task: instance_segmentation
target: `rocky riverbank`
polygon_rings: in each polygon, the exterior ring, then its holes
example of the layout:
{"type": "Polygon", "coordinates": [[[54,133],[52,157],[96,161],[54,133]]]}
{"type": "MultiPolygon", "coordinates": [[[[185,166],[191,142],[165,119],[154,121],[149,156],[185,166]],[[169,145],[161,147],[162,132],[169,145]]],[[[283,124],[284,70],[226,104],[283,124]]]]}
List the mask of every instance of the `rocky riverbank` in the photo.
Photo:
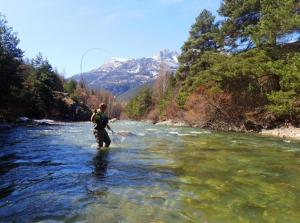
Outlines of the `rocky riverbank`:
{"type": "Polygon", "coordinates": [[[24,108],[24,110],[17,111],[13,110],[6,109],[0,110],[0,126],[18,125],[31,122],[36,119],[45,119],[59,121],[65,121],[69,122],[76,121],[86,121],[90,120],[92,113],[91,109],[87,105],[82,102],[75,101],[66,93],[62,92],[54,91],[54,101],[51,101],[52,105],[50,109],[46,112],[41,114],[37,114],[33,111],[29,109],[24,108]]]}
{"type": "Polygon", "coordinates": [[[64,122],[60,121],[56,121],[49,119],[32,119],[25,117],[19,117],[13,122],[6,122],[4,121],[0,122],[0,130],[10,129],[11,128],[23,126],[32,127],[41,126],[58,125],[64,122]]]}
{"type": "MultiPolygon", "coordinates": [[[[300,141],[300,128],[295,127],[291,126],[293,127],[283,127],[271,129],[262,129],[259,131],[258,131],[260,134],[268,136],[273,136],[278,137],[284,139],[288,139],[300,141]]],[[[172,120],[168,120],[155,123],[157,125],[162,125],[180,127],[200,127],[198,126],[194,126],[184,121],[180,121],[172,120]]],[[[257,131],[250,130],[246,130],[245,128],[242,129],[236,128],[232,129],[229,129],[229,131],[244,132],[257,132],[257,131]]],[[[152,121],[147,121],[150,122],[152,121]]]]}
{"type": "Polygon", "coordinates": [[[278,128],[269,130],[262,130],[261,133],[263,135],[274,136],[279,137],[285,139],[299,140],[300,142],[300,128],[292,127],[280,127],[282,128],[278,128]]]}

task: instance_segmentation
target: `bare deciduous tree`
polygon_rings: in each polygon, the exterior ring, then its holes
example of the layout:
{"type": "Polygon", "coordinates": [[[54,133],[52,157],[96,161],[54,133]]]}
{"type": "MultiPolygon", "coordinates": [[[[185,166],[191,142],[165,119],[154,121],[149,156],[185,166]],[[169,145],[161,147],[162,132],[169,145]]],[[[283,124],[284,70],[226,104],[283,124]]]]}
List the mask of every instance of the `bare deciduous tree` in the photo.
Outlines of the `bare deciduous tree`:
{"type": "Polygon", "coordinates": [[[171,74],[170,74],[168,65],[164,62],[162,62],[160,68],[158,76],[154,84],[153,89],[153,103],[156,104],[161,98],[167,89],[169,82],[171,74]]]}

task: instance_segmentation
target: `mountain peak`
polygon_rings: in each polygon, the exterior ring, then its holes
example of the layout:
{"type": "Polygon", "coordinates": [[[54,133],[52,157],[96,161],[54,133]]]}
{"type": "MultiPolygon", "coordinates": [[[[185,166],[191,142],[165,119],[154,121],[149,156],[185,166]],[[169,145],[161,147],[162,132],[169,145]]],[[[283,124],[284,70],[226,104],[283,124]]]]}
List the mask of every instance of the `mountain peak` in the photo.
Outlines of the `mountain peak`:
{"type": "Polygon", "coordinates": [[[173,61],[177,63],[178,63],[177,57],[180,55],[175,51],[172,51],[168,49],[161,49],[159,53],[154,56],[153,55],[153,59],[161,61],[173,61]]]}
{"type": "Polygon", "coordinates": [[[130,60],[123,58],[113,58],[109,60],[105,63],[101,65],[98,69],[94,70],[95,71],[99,70],[109,72],[114,70],[121,66],[128,61],[130,60]]]}
{"type": "Polygon", "coordinates": [[[92,89],[103,89],[111,92],[115,95],[120,95],[124,93],[137,86],[141,86],[144,84],[149,84],[153,83],[157,76],[161,67],[161,64],[163,61],[171,72],[175,72],[178,66],[177,58],[178,54],[176,51],[172,51],[167,49],[163,49],[155,56],[151,58],[145,58],[147,57],[130,59],[118,58],[113,58],[103,64],[98,68],[88,72],[79,75],[75,75],[71,78],[79,81],[83,77],[87,85],[92,89]]]}

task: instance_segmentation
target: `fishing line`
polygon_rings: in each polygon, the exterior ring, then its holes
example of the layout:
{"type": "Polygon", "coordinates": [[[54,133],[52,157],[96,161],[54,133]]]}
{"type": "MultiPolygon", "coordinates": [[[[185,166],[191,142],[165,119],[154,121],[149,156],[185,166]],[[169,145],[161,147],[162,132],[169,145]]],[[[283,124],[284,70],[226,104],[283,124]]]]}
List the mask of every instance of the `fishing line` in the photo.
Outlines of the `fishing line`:
{"type": "Polygon", "coordinates": [[[119,132],[116,132],[112,131],[112,141],[116,144],[120,144],[123,140],[124,142],[125,136],[124,138],[119,134],[117,133],[119,132]]]}
{"type": "Polygon", "coordinates": [[[117,131],[118,132],[113,131],[112,134],[112,141],[117,144],[118,143],[122,143],[126,138],[130,136],[130,134],[133,135],[129,132],[117,131]]]}
{"type": "Polygon", "coordinates": [[[111,54],[110,52],[102,48],[90,48],[86,50],[82,55],[80,65],[80,72],[81,82],[87,96],[87,100],[89,97],[89,93],[84,79],[83,74],[82,68],[83,66],[83,60],[88,53],[94,50],[96,50],[107,53],[107,54],[111,54]]]}

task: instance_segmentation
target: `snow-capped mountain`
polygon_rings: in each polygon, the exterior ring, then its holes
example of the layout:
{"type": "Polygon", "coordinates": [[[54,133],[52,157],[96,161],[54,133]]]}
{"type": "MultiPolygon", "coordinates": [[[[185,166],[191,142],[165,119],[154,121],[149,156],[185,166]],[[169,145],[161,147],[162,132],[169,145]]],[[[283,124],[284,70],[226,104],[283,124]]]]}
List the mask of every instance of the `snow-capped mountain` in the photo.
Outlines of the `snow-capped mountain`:
{"type": "Polygon", "coordinates": [[[178,66],[178,59],[177,61],[178,54],[177,52],[164,49],[156,55],[151,58],[126,59],[118,58],[114,58],[105,63],[98,68],[82,74],[75,75],[70,78],[80,82],[83,78],[85,83],[89,88],[94,89],[99,89],[103,90],[110,91],[117,96],[123,94],[131,89],[144,84],[153,83],[156,78],[163,62],[171,72],[175,72],[178,66]]]}

